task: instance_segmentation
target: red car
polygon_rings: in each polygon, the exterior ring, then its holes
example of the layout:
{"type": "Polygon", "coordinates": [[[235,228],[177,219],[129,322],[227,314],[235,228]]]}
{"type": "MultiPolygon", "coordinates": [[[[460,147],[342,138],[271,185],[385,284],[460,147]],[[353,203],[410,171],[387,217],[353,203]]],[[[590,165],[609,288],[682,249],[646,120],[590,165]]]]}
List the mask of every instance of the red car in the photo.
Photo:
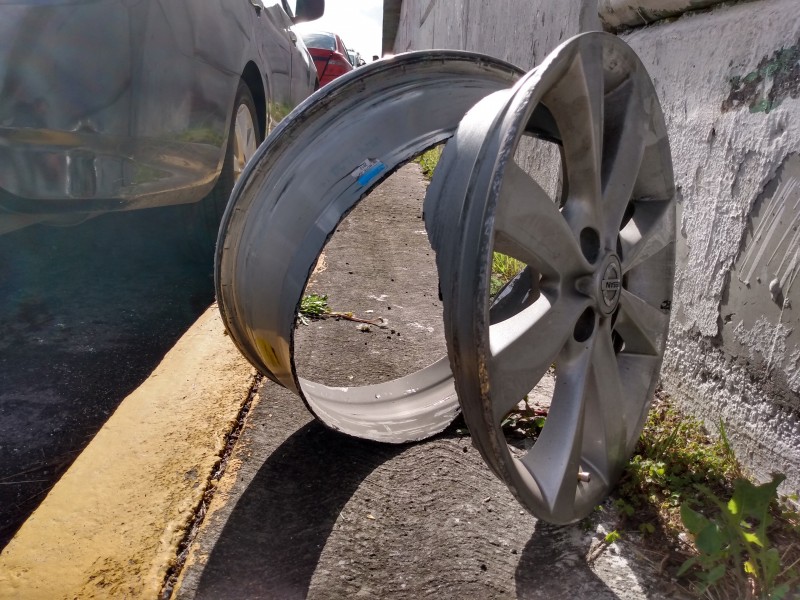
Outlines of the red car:
{"type": "Polygon", "coordinates": [[[341,38],[335,33],[319,31],[302,31],[301,36],[312,57],[316,67],[320,86],[325,84],[350,71],[354,70],[355,66],[350,61],[347,49],[341,38]]]}

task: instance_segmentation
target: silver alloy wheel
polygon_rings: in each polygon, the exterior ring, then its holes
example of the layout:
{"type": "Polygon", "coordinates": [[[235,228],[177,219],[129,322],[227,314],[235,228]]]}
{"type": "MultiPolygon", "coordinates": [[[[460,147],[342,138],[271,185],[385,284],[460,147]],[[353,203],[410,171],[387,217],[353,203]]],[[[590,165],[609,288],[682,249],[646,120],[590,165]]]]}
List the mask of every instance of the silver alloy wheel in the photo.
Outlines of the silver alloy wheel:
{"type": "Polygon", "coordinates": [[[240,177],[248,160],[254,155],[258,144],[258,136],[254,120],[254,116],[249,106],[245,103],[241,103],[237,108],[235,116],[234,127],[233,179],[235,183],[240,177]]]}
{"type": "Polygon", "coordinates": [[[654,390],[666,342],[674,265],[675,206],[670,154],[662,113],[650,79],[634,52],[614,35],[590,32],[565,42],[510,90],[499,91],[478,103],[465,117],[440,159],[425,201],[426,223],[437,258],[444,304],[445,331],[459,399],[474,442],[489,466],[535,516],[556,523],[570,523],[588,514],[614,484],[636,444],[654,390]],[[511,453],[500,423],[554,365],[555,388],[545,426],[535,444],[519,459],[511,453]],[[524,135],[542,138],[560,143],[564,173],[563,197],[551,198],[513,159],[524,135]],[[528,265],[512,293],[490,310],[488,293],[493,251],[500,251],[528,265]]]}
{"type": "Polygon", "coordinates": [[[326,386],[301,378],[296,371],[293,353],[295,319],[306,283],[327,240],[344,216],[386,176],[425,150],[449,138],[468,109],[488,94],[511,86],[523,72],[503,61],[472,53],[453,51],[407,53],[389,60],[377,61],[343,76],[319,90],[282,121],[258,149],[236,185],[222,220],[215,259],[215,280],[219,308],[229,334],[244,356],[266,376],[300,396],[314,415],[330,427],[358,437],[395,443],[422,439],[443,430],[460,411],[447,358],[399,379],[371,386],[344,388],[326,386]]]}

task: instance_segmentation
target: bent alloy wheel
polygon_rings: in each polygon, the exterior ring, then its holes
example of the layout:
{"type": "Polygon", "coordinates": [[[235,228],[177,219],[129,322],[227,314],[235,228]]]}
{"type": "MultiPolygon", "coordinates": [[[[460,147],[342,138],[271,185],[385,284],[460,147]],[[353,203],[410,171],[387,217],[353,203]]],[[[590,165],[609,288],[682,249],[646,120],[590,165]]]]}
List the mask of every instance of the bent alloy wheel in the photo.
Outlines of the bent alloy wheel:
{"type": "Polygon", "coordinates": [[[480,99],[498,90],[510,87],[523,73],[515,67],[490,57],[457,51],[414,52],[368,65],[341,77],[316,92],[276,127],[244,170],[224,214],[218,239],[215,272],[217,299],[226,328],[237,347],[261,373],[300,396],[314,415],[328,426],[357,437],[396,443],[422,439],[443,430],[459,412],[447,357],[422,370],[391,381],[368,386],[344,388],[328,386],[302,378],[297,374],[293,352],[293,331],[304,288],[325,243],[345,215],[386,176],[427,149],[450,138],[466,112],[480,99]]]}
{"type": "Polygon", "coordinates": [[[665,347],[673,280],[675,213],[671,158],[662,114],[650,78],[632,50],[612,34],[587,33],[568,40],[512,88],[489,95],[469,111],[443,152],[425,201],[426,222],[437,257],[444,307],[445,331],[457,393],[474,442],[489,466],[535,516],[556,523],[569,523],[586,516],[610,490],[634,448],[647,413],[665,347]],[[536,442],[521,456],[510,449],[500,424],[553,366],[556,382],[546,422],[536,442]],[[552,197],[514,161],[517,148],[530,136],[558,143],[562,155],[563,183],[559,197],[552,197]],[[528,266],[508,294],[490,310],[489,283],[494,250],[513,257],[528,266]]]}

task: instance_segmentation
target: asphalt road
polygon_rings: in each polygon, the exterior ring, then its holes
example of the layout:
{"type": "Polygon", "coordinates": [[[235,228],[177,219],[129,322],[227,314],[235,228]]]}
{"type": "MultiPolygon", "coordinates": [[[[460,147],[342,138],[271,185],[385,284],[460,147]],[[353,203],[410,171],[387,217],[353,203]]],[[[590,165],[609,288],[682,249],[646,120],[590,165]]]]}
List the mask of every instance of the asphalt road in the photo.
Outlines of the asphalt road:
{"type": "Polygon", "coordinates": [[[124,398],[146,378],[167,351],[213,300],[210,238],[186,226],[196,216],[192,207],[174,207],[105,215],[71,227],[34,226],[0,236],[0,484],[0,550],[4,546],[124,398]]]}

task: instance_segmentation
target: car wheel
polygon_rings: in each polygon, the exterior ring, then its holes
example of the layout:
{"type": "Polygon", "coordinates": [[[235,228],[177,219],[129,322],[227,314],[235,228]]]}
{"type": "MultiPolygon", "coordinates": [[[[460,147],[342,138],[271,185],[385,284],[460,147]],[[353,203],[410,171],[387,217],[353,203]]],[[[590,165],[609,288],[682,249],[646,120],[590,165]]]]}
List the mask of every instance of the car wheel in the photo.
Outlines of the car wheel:
{"type": "Polygon", "coordinates": [[[252,157],[263,138],[258,123],[258,115],[252,93],[244,80],[239,80],[230,127],[226,151],[220,175],[212,191],[201,201],[197,205],[197,213],[192,221],[199,225],[200,232],[199,241],[202,247],[202,259],[211,261],[217,237],[220,221],[234,186],[241,174],[248,160],[252,157]]]}
{"type": "Polygon", "coordinates": [[[536,517],[562,525],[586,517],[610,491],[632,454],[646,417],[666,345],[674,267],[675,237],[674,187],[667,133],[653,84],[635,53],[614,35],[592,32],[566,41],[513,88],[490,95],[468,112],[442,153],[427,194],[425,212],[431,223],[443,296],[445,331],[459,399],[473,442],[489,466],[536,517]],[[562,192],[554,198],[516,162],[517,150],[533,136],[559,143],[564,167],[562,192]],[[536,394],[549,400],[546,423],[532,446],[506,438],[506,426],[519,414],[520,403],[551,372],[555,379],[536,394]],[[489,302],[489,280],[495,250],[529,266],[496,305],[489,302]]]}

